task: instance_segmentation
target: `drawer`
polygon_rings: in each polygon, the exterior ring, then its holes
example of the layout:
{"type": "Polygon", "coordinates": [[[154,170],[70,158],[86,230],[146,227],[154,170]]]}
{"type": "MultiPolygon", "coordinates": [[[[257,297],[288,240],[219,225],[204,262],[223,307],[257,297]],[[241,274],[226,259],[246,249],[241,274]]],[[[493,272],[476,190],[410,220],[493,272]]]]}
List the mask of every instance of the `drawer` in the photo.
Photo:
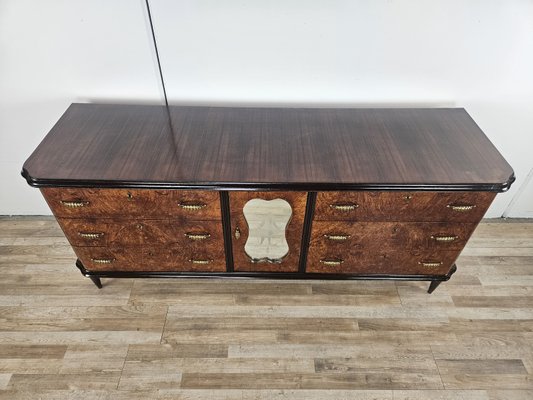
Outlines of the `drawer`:
{"type": "Polygon", "coordinates": [[[166,221],[145,221],[147,235],[145,243],[154,245],[161,244],[175,245],[185,249],[201,250],[206,249],[210,251],[224,250],[224,243],[222,227],[222,223],[213,221],[177,220],[168,220],[166,221]]]}
{"type": "Polygon", "coordinates": [[[477,223],[482,218],[495,196],[493,192],[427,192],[415,191],[411,192],[401,191],[349,191],[345,192],[318,192],[314,220],[374,221],[385,221],[462,222],[477,223]]]}
{"type": "Polygon", "coordinates": [[[81,247],[90,246],[100,246],[121,247],[136,246],[146,244],[158,245],[169,244],[179,244],[185,247],[200,248],[207,247],[211,248],[224,246],[221,222],[209,221],[196,221],[172,219],[158,220],[134,220],[110,218],[58,218],[58,222],[72,245],[81,247]]]}
{"type": "Polygon", "coordinates": [[[142,245],[145,241],[146,231],[145,224],[131,220],[124,220],[85,218],[57,218],[60,226],[65,234],[71,245],[83,247],[88,246],[135,246],[142,245]]]}
{"type": "Polygon", "coordinates": [[[170,217],[203,220],[221,220],[220,204],[218,192],[210,191],[178,190],[119,189],[56,188],[42,188],[41,190],[48,204],[56,217],[80,218],[95,217],[115,217],[119,216],[148,218],[152,217],[170,217]]]}
{"type": "Polygon", "coordinates": [[[400,250],[405,248],[414,249],[462,250],[477,224],[406,222],[357,222],[335,221],[315,221],[313,225],[310,246],[311,251],[325,252],[331,249],[337,252],[346,252],[355,249],[367,251],[378,251],[382,249],[400,250]]]}
{"type": "Polygon", "coordinates": [[[182,272],[226,272],[226,265],[223,246],[215,248],[206,248],[198,249],[190,247],[172,246],[168,247],[144,247],[143,254],[144,264],[154,270],[160,270],[182,272]]]}
{"type": "Polygon", "coordinates": [[[395,250],[365,251],[356,249],[348,253],[331,250],[321,251],[310,251],[308,256],[306,272],[313,273],[329,273],[375,275],[445,275],[450,271],[451,267],[459,255],[460,251],[406,250],[395,250]]]}
{"type": "Polygon", "coordinates": [[[223,248],[217,251],[186,249],[179,246],[146,246],[129,248],[113,247],[74,247],[74,251],[88,271],[142,271],[146,272],[151,271],[181,272],[194,271],[210,271],[225,272],[226,268],[223,248]]]}
{"type": "Polygon", "coordinates": [[[174,190],[172,193],[172,205],[170,215],[194,220],[212,220],[221,221],[220,197],[218,192],[212,191],[174,190]]]}
{"type": "Polygon", "coordinates": [[[115,247],[72,247],[77,256],[81,261],[86,269],[90,271],[135,271],[142,267],[142,248],[140,247],[127,248],[115,247]]]}

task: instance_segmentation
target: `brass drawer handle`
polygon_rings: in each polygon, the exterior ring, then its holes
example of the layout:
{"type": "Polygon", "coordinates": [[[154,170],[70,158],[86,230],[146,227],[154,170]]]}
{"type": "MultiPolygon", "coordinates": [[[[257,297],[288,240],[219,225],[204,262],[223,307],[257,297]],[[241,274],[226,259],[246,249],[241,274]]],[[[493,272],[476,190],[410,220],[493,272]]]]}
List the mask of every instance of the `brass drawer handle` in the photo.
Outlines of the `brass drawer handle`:
{"type": "Polygon", "coordinates": [[[66,207],[75,208],[85,207],[85,206],[89,205],[89,201],[80,200],[76,200],[72,201],[61,200],[60,203],[66,207]]]}
{"type": "Polygon", "coordinates": [[[114,262],[116,260],[113,258],[91,258],[91,261],[96,264],[110,264],[114,262]]]}
{"type": "Polygon", "coordinates": [[[343,260],[339,258],[340,259],[320,259],[320,263],[321,263],[328,266],[338,266],[340,265],[345,261],[343,260]]]}
{"type": "Polygon", "coordinates": [[[193,264],[199,264],[204,265],[209,264],[214,260],[210,259],[189,259],[188,261],[193,264]]]}
{"type": "Polygon", "coordinates": [[[104,236],[104,232],[78,232],[78,235],[83,238],[88,239],[97,239],[103,236],[104,236]]]}
{"type": "Polygon", "coordinates": [[[359,207],[358,204],[352,203],[340,204],[342,203],[333,203],[335,204],[330,204],[329,207],[339,211],[352,211],[359,207]]]}
{"type": "Polygon", "coordinates": [[[452,209],[453,211],[462,212],[470,211],[476,207],[476,205],[468,205],[470,204],[460,205],[448,204],[447,207],[452,209]]]}
{"type": "Polygon", "coordinates": [[[326,239],[334,241],[343,241],[348,240],[351,236],[352,235],[344,234],[325,234],[323,235],[326,239]]]}
{"type": "Polygon", "coordinates": [[[417,263],[425,267],[438,267],[442,265],[443,263],[444,262],[436,261],[431,261],[423,262],[425,261],[421,261],[417,263]]]}
{"type": "Polygon", "coordinates": [[[208,233],[185,233],[185,235],[188,239],[195,240],[204,240],[210,238],[211,235],[208,233]]]}
{"type": "Polygon", "coordinates": [[[454,235],[446,236],[433,236],[432,234],[431,239],[432,239],[438,242],[452,242],[458,239],[458,236],[454,235]]]}
{"type": "Polygon", "coordinates": [[[206,207],[208,205],[204,203],[178,203],[178,206],[186,210],[193,210],[191,211],[199,210],[206,207]]]}

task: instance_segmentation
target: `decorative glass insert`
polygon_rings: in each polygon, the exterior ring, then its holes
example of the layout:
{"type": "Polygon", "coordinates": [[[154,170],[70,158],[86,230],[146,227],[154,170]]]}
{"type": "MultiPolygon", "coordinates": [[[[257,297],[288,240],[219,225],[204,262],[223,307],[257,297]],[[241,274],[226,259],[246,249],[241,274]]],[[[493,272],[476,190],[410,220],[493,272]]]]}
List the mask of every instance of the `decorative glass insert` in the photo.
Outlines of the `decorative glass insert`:
{"type": "Polygon", "coordinates": [[[249,228],[249,234],[244,249],[246,254],[250,257],[252,261],[257,263],[261,262],[280,263],[284,257],[288,254],[289,248],[285,234],[286,228],[292,216],[292,209],[290,205],[287,201],[278,198],[273,200],[252,199],[247,202],[243,209],[243,213],[249,228]]]}

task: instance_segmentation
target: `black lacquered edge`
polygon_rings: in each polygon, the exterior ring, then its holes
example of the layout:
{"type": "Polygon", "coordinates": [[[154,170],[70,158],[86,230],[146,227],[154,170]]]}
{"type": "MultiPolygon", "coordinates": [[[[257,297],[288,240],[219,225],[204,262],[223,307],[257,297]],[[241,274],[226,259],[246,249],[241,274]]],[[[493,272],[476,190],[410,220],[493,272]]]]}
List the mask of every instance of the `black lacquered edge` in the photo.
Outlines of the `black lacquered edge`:
{"type": "Polygon", "coordinates": [[[308,192],[307,197],[305,214],[304,219],[302,239],[300,249],[299,273],[305,273],[307,262],[307,258],[309,247],[310,240],[311,236],[312,224],[316,202],[317,192],[308,192]]]}
{"type": "Polygon", "coordinates": [[[383,274],[325,274],[315,273],[251,272],[172,272],[146,271],[139,272],[125,271],[88,271],[78,258],[76,262],[76,266],[84,276],[88,277],[129,278],[203,278],[254,279],[258,278],[269,279],[330,280],[387,280],[410,281],[448,281],[456,270],[455,263],[448,274],[444,275],[405,275],[383,274]]]}
{"type": "Polygon", "coordinates": [[[229,196],[226,191],[220,191],[220,200],[221,206],[222,222],[224,241],[224,246],[226,262],[226,268],[227,272],[234,272],[234,266],[232,246],[232,234],[230,214],[229,196]]]}
{"type": "Polygon", "coordinates": [[[309,192],[326,191],[356,191],[369,190],[392,191],[477,191],[503,192],[507,191],[515,180],[514,172],[505,183],[476,184],[438,184],[424,183],[402,184],[386,183],[382,184],[370,183],[334,183],[322,182],[310,183],[296,182],[292,183],[276,182],[260,182],[256,183],[234,182],[157,182],[102,180],[74,180],[52,179],[40,179],[31,177],[27,170],[23,168],[21,174],[30,186],[37,187],[71,187],[94,188],[117,188],[162,189],[192,189],[226,191],[242,190],[251,191],[305,191],[309,192]]]}

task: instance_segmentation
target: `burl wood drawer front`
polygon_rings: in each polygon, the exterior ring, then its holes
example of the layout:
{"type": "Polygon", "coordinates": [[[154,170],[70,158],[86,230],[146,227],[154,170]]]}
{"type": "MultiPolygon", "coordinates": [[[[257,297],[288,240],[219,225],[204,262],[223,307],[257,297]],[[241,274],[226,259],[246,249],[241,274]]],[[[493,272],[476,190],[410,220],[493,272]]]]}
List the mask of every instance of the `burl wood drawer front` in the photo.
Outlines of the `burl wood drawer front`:
{"type": "Polygon", "coordinates": [[[195,221],[174,219],[156,220],[134,220],[111,218],[58,218],[59,223],[65,234],[73,246],[107,246],[124,247],[148,244],[156,245],[171,244],[178,244],[184,247],[199,248],[220,248],[224,246],[221,222],[209,221],[195,221]]]}
{"type": "Polygon", "coordinates": [[[77,247],[73,246],[74,251],[87,270],[92,271],[123,271],[138,270],[135,268],[142,268],[142,247],[125,248],[95,247],[77,247]]]}
{"type": "Polygon", "coordinates": [[[214,191],[173,190],[172,193],[172,200],[171,215],[175,217],[182,217],[193,220],[212,220],[221,221],[220,197],[218,192],[214,191]]]}
{"type": "Polygon", "coordinates": [[[147,218],[154,217],[166,217],[185,218],[199,220],[221,220],[220,204],[218,192],[185,190],[114,189],[59,188],[42,188],[41,191],[51,209],[56,217],[80,218],[95,217],[114,217],[118,216],[147,218]]]}
{"type": "Polygon", "coordinates": [[[436,222],[444,221],[457,222],[469,222],[476,223],[482,218],[495,196],[493,192],[412,192],[400,191],[396,192],[378,191],[343,191],[339,192],[318,192],[314,220],[381,221],[413,221],[436,222]]]}
{"type": "Polygon", "coordinates": [[[232,238],[234,265],[234,271],[275,272],[298,272],[301,243],[307,196],[307,192],[229,192],[230,199],[232,238]],[[246,203],[253,199],[269,200],[282,199],[288,202],[292,210],[292,214],[285,231],[285,236],[288,246],[288,253],[278,262],[270,262],[266,259],[255,263],[245,250],[245,245],[249,237],[249,226],[243,213],[243,209],[246,203]]]}
{"type": "Polygon", "coordinates": [[[450,271],[451,267],[459,255],[460,251],[405,250],[382,250],[373,252],[358,249],[347,254],[333,251],[318,252],[309,252],[306,271],[313,273],[333,273],[387,275],[445,275],[450,271]]]}
{"type": "Polygon", "coordinates": [[[187,272],[226,272],[226,265],[223,247],[199,248],[176,246],[169,246],[167,247],[145,247],[143,251],[143,259],[146,266],[168,271],[187,272]]]}
{"type": "Polygon", "coordinates": [[[314,221],[310,245],[310,252],[316,252],[323,253],[329,250],[333,250],[338,253],[349,252],[354,250],[375,251],[382,249],[424,249],[447,250],[462,250],[477,224],[445,223],[395,222],[356,222],[334,221],[314,221]]]}
{"type": "Polygon", "coordinates": [[[193,271],[198,272],[224,272],[226,268],[223,248],[217,251],[184,249],[180,246],[147,246],[130,248],[110,247],[74,247],[74,251],[87,270],[92,271],[127,271],[148,272],[152,271],[179,272],[193,271]]]}
{"type": "Polygon", "coordinates": [[[91,218],[57,218],[58,222],[70,243],[74,246],[78,246],[82,247],[87,246],[136,246],[141,245],[145,242],[147,230],[143,223],[132,220],[99,219],[91,218]]]}
{"type": "Polygon", "coordinates": [[[175,220],[168,220],[166,221],[146,221],[147,238],[144,244],[163,244],[176,245],[183,248],[198,249],[208,249],[209,251],[224,250],[224,242],[222,228],[222,223],[217,221],[197,221],[189,220],[185,221],[175,220]]]}

